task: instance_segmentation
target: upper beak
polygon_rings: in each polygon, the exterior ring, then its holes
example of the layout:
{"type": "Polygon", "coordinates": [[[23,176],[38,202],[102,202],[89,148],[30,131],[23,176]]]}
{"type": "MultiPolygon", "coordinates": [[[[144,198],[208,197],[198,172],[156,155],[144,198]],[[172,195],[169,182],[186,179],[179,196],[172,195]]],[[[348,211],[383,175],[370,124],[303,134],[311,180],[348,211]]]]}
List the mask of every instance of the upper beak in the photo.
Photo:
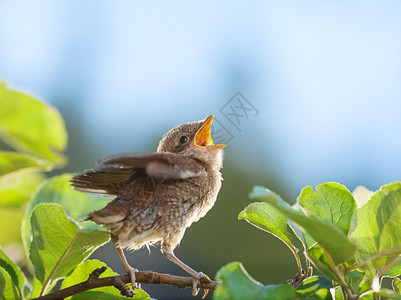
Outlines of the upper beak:
{"type": "Polygon", "coordinates": [[[211,135],[211,127],[212,121],[214,117],[213,115],[209,115],[205,120],[203,124],[200,129],[199,129],[195,135],[194,142],[195,147],[199,148],[203,148],[207,147],[213,150],[217,150],[225,147],[227,145],[223,144],[213,144],[213,141],[211,135]]]}

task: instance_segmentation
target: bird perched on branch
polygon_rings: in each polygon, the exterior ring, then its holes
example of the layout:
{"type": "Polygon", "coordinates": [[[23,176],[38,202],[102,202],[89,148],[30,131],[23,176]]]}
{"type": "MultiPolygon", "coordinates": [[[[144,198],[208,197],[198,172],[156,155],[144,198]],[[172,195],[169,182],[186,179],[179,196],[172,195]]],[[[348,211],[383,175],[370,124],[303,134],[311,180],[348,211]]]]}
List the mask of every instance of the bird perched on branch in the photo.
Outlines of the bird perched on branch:
{"type": "Polygon", "coordinates": [[[128,263],[122,249],[136,250],[142,247],[161,243],[161,250],[168,259],[175,263],[191,275],[193,279],[193,295],[197,295],[198,291],[197,285],[201,282],[207,283],[211,280],[203,273],[197,272],[177,258],[174,254],[174,250],[179,244],[187,228],[206,214],[213,206],[221,186],[222,177],[220,171],[222,167],[224,144],[213,144],[210,132],[213,114],[204,120],[180,125],[167,132],[163,137],[155,153],[132,155],[111,156],[100,162],[100,166],[94,169],[85,170],[83,174],[74,176],[71,182],[73,187],[80,191],[106,195],[116,197],[101,210],[90,213],[87,219],[104,226],[110,230],[112,240],[127,272],[131,277],[132,284],[135,288],[135,270],[128,263]]]}

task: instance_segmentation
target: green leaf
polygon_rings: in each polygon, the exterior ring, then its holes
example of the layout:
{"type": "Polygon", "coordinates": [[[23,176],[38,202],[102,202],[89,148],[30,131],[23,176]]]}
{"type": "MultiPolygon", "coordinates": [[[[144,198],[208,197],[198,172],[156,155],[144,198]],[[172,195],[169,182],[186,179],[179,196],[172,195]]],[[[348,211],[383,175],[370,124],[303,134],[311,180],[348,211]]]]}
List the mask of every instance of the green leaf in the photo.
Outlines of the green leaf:
{"type": "Polygon", "coordinates": [[[18,208],[12,207],[8,208],[7,207],[3,208],[0,208],[0,244],[5,244],[11,242],[21,242],[20,237],[20,231],[21,223],[23,216],[23,211],[18,208]],[[7,228],[7,230],[3,229],[7,228]]]}
{"type": "Polygon", "coordinates": [[[347,273],[347,276],[350,288],[353,293],[356,294],[360,293],[361,284],[365,278],[365,273],[361,272],[357,270],[350,271],[352,272],[347,273]]]}
{"type": "Polygon", "coordinates": [[[55,108],[36,99],[24,93],[8,89],[4,83],[0,83],[0,138],[5,142],[19,151],[28,153],[43,158],[59,165],[64,164],[65,158],[59,153],[65,150],[67,142],[67,135],[63,119],[60,114],[55,108]]]}
{"type": "Polygon", "coordinates": [[[17,172],[23,172],[42,170],[48,171],[51,170],[51,165],[48,161],[41,159],[28,155],[10,151],[0,151],[0,176],[11,175],[17,172]]]}
{"type": "Polygon", "coordinates": [[[401,279],[397,277],[395,278],[394,278],[392,282],[392,286],[394,290],[396,293],[401,294],[401,279]]]}
{"type": "MultiPolygon", "coordinates": [[[[30,243],[30,235],[31,229],[30,224],[30,220],[33,209],[40,203],[56,203],[61,205],[64,209],[69,217],[76,221],[78,221],[86,218],[90,212],[103,208],[111,199],[106,197],[75,191],[71,186],[69,181],[74,174],[66,174],[53,177],[48,179],[40,186],[31,199],[26,210],[21,229],[24,245],[28,250],[30,243]]],[[[102,228],[93,222],[81,222],[80,226],[93,229],[98,228],[102,228]]]]}
{"type": "Polygon", "coordinates": [[[45,291],[49,285],[57,280],[66,276],[80,263],[85,259],[97,248],[105,243],[109,240],[109,235],[107,232],[98,230],[85,231],[81,229],[72,221],[67,216],[65,212],[59,204],[40,204],[34,209],[31,219],[32,236],[33,238],[29,252],[31,261],[35,268],[35,275],[43,285],[43,291],[45,291]]]}
{"type": "Polygon", "coordinates": [[[397,263],[389,268],[383,275],[384,277],[388,277],[393,278],[401,275],[401,261],[397,263]]]}
{"type": "Polygon", "coordinates": [[[20,207],[21,205],[26,203],[37,188],[44,179],[44,174],[36,172],[32,173],[20,173],[14,176],[6,176],[0,177],[0,206],[15,207],[20,207]]]}
{"type": "Polygon", "coordinates": [[[238,218],[240,220],[244,219],[251,224],[260,229],[270,233],[275,236],[281,240],[289,247],[292,252],[296,252],[295,248],[291,242],[291,237],[287,230],[287,217],[278,210],[271,205],[267,203],[263,202],[250,203],[239,215],[238,218]]]}
{"type": "MultiPolygon", "coordinates": [[[[86,260],[75,268],[73,272],[64,279],[61,288],[62,289],[69,287],[87,280],[89,275],[96,269],[106,266],[106,264],[98,260],[86,260]]],[[[104,287],[93,289],[87,292],[81,293],[75,296],[80,299],[128,299],[125,297],[121,296],[120,291],[111,285],[104,287]],[[90,295],[94,298],[89,298],[90,295]]],[[[132,299],[151,299],[147,293],[141,289],[135,289],[136,296],[132,299]]],[[[118,275],[109,268],[98,277],[100,278],[118,275]]],[[[70,297],[65,299],[71,299],[70,297]]],[[[74,296],[72,299],[76,297],[74,296]]]]}
{"type": "Polygon", "coordinates": [[[4,250],[0,247],[0,267],[6,271],[9,275],[13,283],[13,284],[17,289],[19,294],[25,296],[30,292],[31,288],[28,282],[23,274],[17,265],[14,264],[9,257],[5,254],[4,250]]]}
{"type": "Polygon", "coordinates": [[[344,300],[344,297],[341,287],[338,287],[338,286],[334,288],[334,300],[344,300]]]}
{"type": "Polygon", "coordinates": [[[297,287],[296,292],[296,299],[325,300],[331,300],[332,298],[331,293],[330,295],[330,290],[332,286],[331,280],[325,277],[321,276],[312,276],[307,278],[297,287]]]}
{"type": "Polygon", "coordinates": [[[395,182],[384,186],[374,194],[368,202],[360,208],[357,209],[356,220],[356,229],[350,233],[350,237],[358,244],[358,250],[356,253],[356,258],[357,262],[363,261],[379,253],[383,253],[383,257],[373,262],[374,267],[379,270],[386,264],[387,258],[396,255],[401,254],[401,233],[399,229],[401,226],[401,182],[395,182]]]}
{"type": "Polygon", "coordinates": [[[256,186],[249,197],[265,201],[271,204],[300,226],[329,253],[335,263],[338,264],[347,261],[352,260],[357,246],[345,236],[343,232],[333,225],[323,221],[312,215],[308,217],[299,212],[293,208],[286,202],[279,198],[264,197],[270,193],[266,188],[256,186]]]}
{"type": "Polygon", "coordinates": [[[352,217],[357,205],[352,195],[346,187],[336,182],[331,182],[317,185],[315,193],[310,185],[302,190],[300,195],[297,200],[300,205],[311,215],[315,216],[320,219],[328,222],[334,225],[342,231],[347,236],[350,226],[352,217]]]}
{"type": "MultiPolygon", "coordinates": [[[[316,245],[316,241],[306,232],[302,231],[302,229],[295,223],[292,220],[288,219],[288,223],[290,227],[294,233],[298,238],[301,242],[305,250],[309,249],[315,245],[316,245]]],[[[301,211],[300,211],[301,213],[303,212],[301,211]]]]}
{"type": "Polygon", "coordinates": [[[378,293],[374,293],[375,295],[383,297],[385,299],[401,299],[401,294],[399,294],[389,289],[381,289],[378,293]]]}
{"type": "Polygon", "coordinates": [[[216,276],[217,280],[221,281],[214,292],[214,300],[227,299],[259,299],[257,300],[266,299],[280,299],[284,300],[289,299],[294,299],[295,292],[292,286],[283,284],[281,285],[271,285],[265,286],[252,278],[249,275],[240,262],[232,262],[220,269],[216,276]]]}
{"type": "Polygon", "coordinates": [[[7,271],[4,268],[0,267],[0,299],[6,299],[4,300],[13,299],[22,299],[21,295],[18,290],[16,286],[14,284],[11,277],[7,271]]]}
{"type": "Polygon", "coordinates": [[[318,270],[323,274],[334,281],[338,283],[339,283],[339,280],[336,275],[330,264],[330,263],[320,245],[315,245],[315,246],[307,250],[305,254],[318,270]]]}

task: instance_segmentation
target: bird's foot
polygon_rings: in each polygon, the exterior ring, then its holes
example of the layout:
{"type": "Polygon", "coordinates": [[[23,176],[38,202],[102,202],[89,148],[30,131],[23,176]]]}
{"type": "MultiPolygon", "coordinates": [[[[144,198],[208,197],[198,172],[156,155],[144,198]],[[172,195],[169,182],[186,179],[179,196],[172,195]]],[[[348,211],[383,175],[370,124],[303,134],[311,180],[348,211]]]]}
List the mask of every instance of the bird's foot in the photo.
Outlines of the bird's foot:
{"type": "Polygon", "coordinates": [[[136,282],[136,279],[135,272],[139,272],[137,271],[139,270],[131,267],[130,266],[128,270],[127,268],[127,272],[130,276],[132,285],[132,289],[135,290],[136,288],[140,288],[140,284],[136,282]]]}
{"type": "MultiPolygon", "coordinates": [[[[197,296],[199,292],[198,284],[206,284],[211,283],[211,279],[206,275],[201,272],[198,272],[197,275],[192,277],[192,294],[193,296],[197,296]]],[[[209,290],[208,289],[204,289],[204,294],[202,298],[203,300],[207,295],[209,290]]]]}

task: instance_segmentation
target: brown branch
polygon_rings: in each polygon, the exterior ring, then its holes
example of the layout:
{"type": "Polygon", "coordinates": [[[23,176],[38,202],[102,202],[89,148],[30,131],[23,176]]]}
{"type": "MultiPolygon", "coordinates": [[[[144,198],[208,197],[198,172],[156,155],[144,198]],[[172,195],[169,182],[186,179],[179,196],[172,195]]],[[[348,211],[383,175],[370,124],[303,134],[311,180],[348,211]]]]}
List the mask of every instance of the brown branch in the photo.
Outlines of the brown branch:
{"type": "MultiPolygon", "coordinates": [[[[105,269],[97,269],[89,276],[88,280],[67,288],[57,291],[53,293],[41,296],[31,300],[49,300],[62,299],[88,290],[106,286],[114,286],[121,290],[121,283],[131,283],[131,277],[127,274],[101,278],[98,278],[105,269]]],[[[192,288],[192,278],[159,273],[148,271],[143,271],[141,272],[135,272],[136,282],[144,284],[158,284],[171,285],[180,288],[192,288]]],[[[219,283],[220,282],[213,281],[207,284],[201,283],[198,284],[198,288],[214,290],[219,283]]]]}

